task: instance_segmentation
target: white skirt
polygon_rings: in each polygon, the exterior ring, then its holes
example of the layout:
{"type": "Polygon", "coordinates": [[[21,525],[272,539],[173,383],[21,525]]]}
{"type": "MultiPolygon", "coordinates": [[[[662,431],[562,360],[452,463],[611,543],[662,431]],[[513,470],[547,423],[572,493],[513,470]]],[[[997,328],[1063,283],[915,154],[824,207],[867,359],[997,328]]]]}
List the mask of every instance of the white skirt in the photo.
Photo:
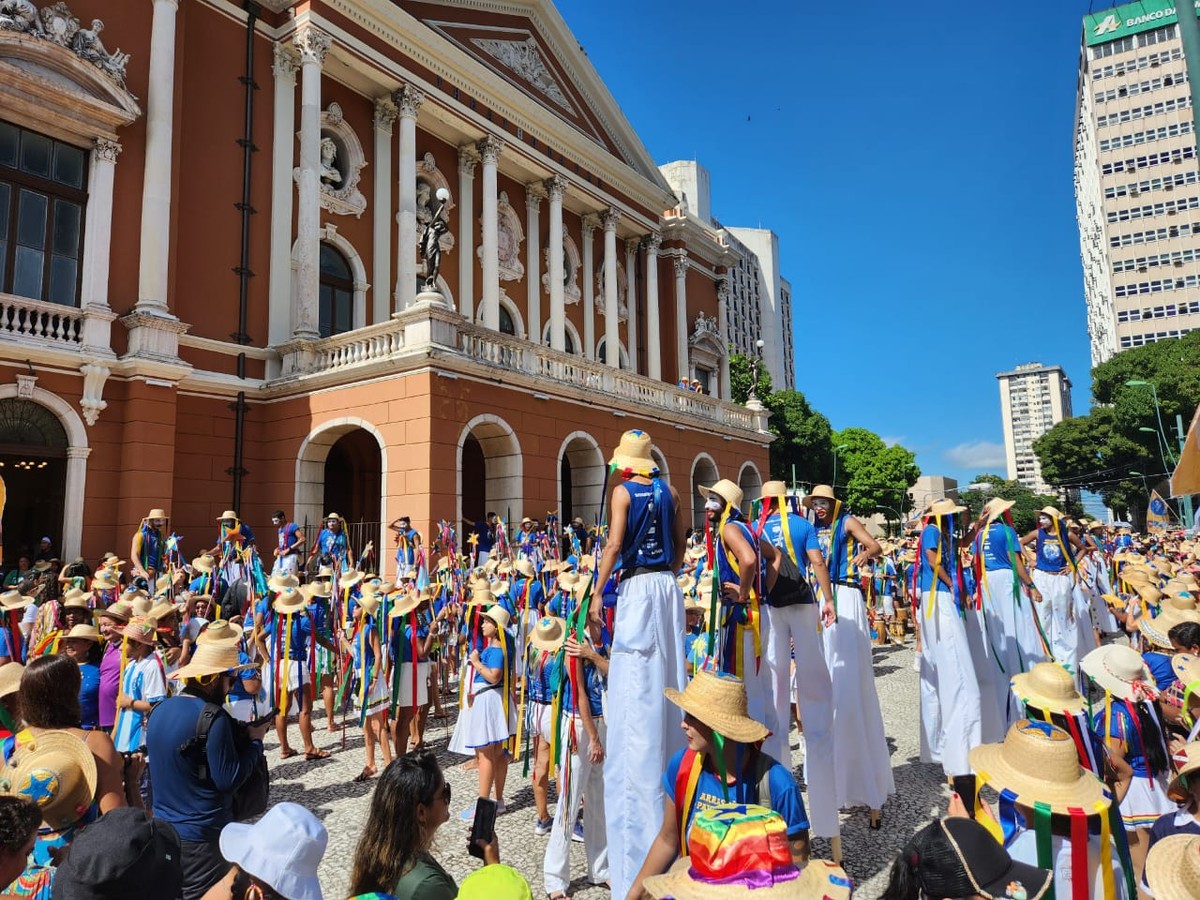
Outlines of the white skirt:
{"type": "MultiPolygon", "coordinates": [[[[406,662],[401,664],[398,676],[397,708],[407,708],[413,706],[413,668],[412,663],[406,662]]],[[[429,703],[429,694],[428,685],[430,674],[430,661],[421,661],[417,663],[416,685],[417,693],[416,706],[423,706],[429,703]]]]}
{"type": "Polygon", "coordinates": [[[506,742],[515,731],[515,712],[510,704],[509,716],[505,716],[502,688],[494,688],[475,695],[471,710],[469,728],[465,737],[466,745],[472,749],[484,747],[495,743],[506,742]]]}
{"type": "Polygon", "coordinates": [[[369,716],[386,711],[390,697],[386,678],[381,674],[370,687],[363,702],[365,707],[365,715],[369,716]]]}
{"type": "Polygon", "coordinates": [[[1175,813],[1179,806],[1168,798],[1165,787],[1160,778],[1151,779],[1140,775],[1135,775],[1125,796],[1118,806],[1127,831],[1143,828],[1148,830],[1158,818],[1167,813],[1175,813]]]}

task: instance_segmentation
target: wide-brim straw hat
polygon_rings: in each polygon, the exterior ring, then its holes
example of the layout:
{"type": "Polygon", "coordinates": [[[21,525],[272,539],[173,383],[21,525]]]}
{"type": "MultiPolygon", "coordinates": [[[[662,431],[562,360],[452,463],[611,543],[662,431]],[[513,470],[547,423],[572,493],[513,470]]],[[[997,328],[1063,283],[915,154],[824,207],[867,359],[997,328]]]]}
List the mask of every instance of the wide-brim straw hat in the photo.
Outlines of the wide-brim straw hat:
{"type": "Polygon", "coordinates": [[[539,651],[556,652],[565,644],[567,623],[563,618],[547,616],[538,620],[529,638],[529,644],[539,651]]]}
{"type": "Polygon", "coordinates": [[[153,605],[148,614],[152,618],[158,621],[163,620],[180,613],[180,609],[172,603],[168,602],[164,602],[153,605]]]}
{"type": "Polygon", "coordinates": [[[508,595],[511,588],[510,582],[506,580],[498,580],[491,583],[490,589],[495,596],[508,595]]]}
{"type": "Polygon", "coordinates": [[[1187,653],[1177,653],[1171,659],[1172,668],[1178,680],[1183,683],[1185,687],[1191,683],[1200,681],[1200,658],[1187,653]]]}
{"type": "Polygon", "coordinates": [[[747,710],[747,698],[744,681],[731,675],[700,670],[682,692],[672,688],[664,688],[664,694],[668,700],[706,725],[725,738],[742,743],[754,743],[764,740],[770,733],[765,725],[749,717],[747,710]]]}
{"type": "Polygon", "coordinates": [[[1188,834],[1176,834],[1160,839],[1151,847],[1146,859],[1145,872],[1146,881],[1157,900],[1192,900],[1200,896],[1200,835],[1188,834]]]}
{"type": "Polygon", "coordinates": [[[949,499],[943,498],[931,503],[925,515],[936,517],[952,515],[956,515],[966,511],[966,507],[958,504],[949,499]]]}
{"type": "Polygon", "coordinates": [[[420,591],[410,591],[400,598],[389,613],[389,618],[400,618],[413,612],[424,602],[433,600],[433,591],[429,588],[425,588],[420,591]]]}
{"type": "Polygon", "coordinates": [[[318,579],[302,587],[303,592],[310,598],[330,599],[332,596],[332,582],[322,579],[318,579]]]}
{"type": "Polygon", "coordinates": [[[1006,500],[998,497],[993,497],[988,500],[983,509],[987,513],[989,522],[993,521],[1001,516],[1015,505],[1015,501],[1006,500]]]}
{"type": "Polygon", "coordinates": [[[570,571],[565,571],[556,576],[556,582],[558,587],[563,590],[570,590],[575,587],[579,580],[579,576],[576,572],[570,571]]]}
{"type": "Polygon", "coordinates": [[[19,692],[21,678],[24,672],[24,667],[21,663],[13,661],[0,666],[0,698],[19,692]]]}
{"type": "Polygon", "coordinates": [[[273,602],[272,607],[275,612],[283,614],[293,614],[306,610],[308,603],[308,598],[297,588],[288,588],[279,592],[273,602]]]}
{"type": "Polygon", "coordinates": [[[1072,807],[1093,811],[1097,803],[1110,803],[1102,782],[1080,764],[1076,746],[1069,733],[1049,723],[1021,719],[1012,725],[1002,743],[978,745],[970,750],[969,756],[971,767],[979,778],[997,791],[1008,790],[1015,794],[1020,802],[1031,807],[1036,803],[1045,803],[1056,813],[1067,813],[1072,807]]]}
{"type": "Polygon", "coordinates": [[[532,563],[527,559],[522,558],[516,561],[514,568],[518,573],[527,578],[532,578],[536,576],[536,572],[532,563]]]}
{"type": "Polygon", "coordinates": [[[1139,699],[1145,696],[1153,697],[1157,695],[1156,683],[1152,673],[1140,654],[1131,647],[1121,644],[1108,644],[1100,647],[1088,653],[1080,662],[1080,667],[1095,684],[1120,699],[1139,699]]]}
{"type": "Polygon", "coordinates": [[[1055,519],[1064,519],[1066,518],[1064,514],[1056,508],[1052,506],[1046,506],[1037,511],[1040,514],[1044,514],[1050,516],[1055,519]]]}
{"type": "Polygon", "coordinates": [[[238,514],[232,510],[225,510],[221,515],[217,517],[216,521],[233,520],[239,520],[238,514]]]}
{"type": "Polygon", "coordinates": [[[1175,775],[1168,786],[1168,796],[1177,802],[1184,802],[1190,798],[1190,783],[1188,776],[1200,771],[1200,741],[1194,741],[1187,744],[1177,753],[1173,757],[1175,775]]]}
{"type": "Polygon", "coordinates": [[[685,553],[686,560],[687,559],[694,562],[704,558],[707,554],[707,550],[703,545],[698,545],[689,549],[685,553]]]}
{"type": "Polygon", "coordinates": [[[146,516],[145,520],[150,521],[158,519],[162,519],[164,520],[169,519],[168,514],[162,508],[152,508],[146,516]]]}
{"type": "Polygon", "coordinates": [[[126,565],[126,561],[119,558],[114,555],[103,560],[96,572],[108,570],[116,574],[122,567],[126,565]]]}
{"type": "Polygon", "coordinates": [[[340,574],[338,581],[339,588],[345,590],[353,587],[360,583],[365,577],[365,573],[356,569],[348,569],[340,574]]]}
{"type": "Polygon", "coordinates": [[[1187,622],[1200,624],[1200,613],[1193,605],[1186,608],[1165,604],[1157,617],[1143,616],[1138,618],[1138,627],[1141,632],[1148,640],[1159,648],[1170,649],[1172,645],[1169,636],[1169,631],[1177,625],[1187,622]]]}
{"type": "Polygon", "coordinates": [[[332,519],[344,523],[345,519],[337,512],[332,512],[325,515],[321,520],[322,522],[326,522],[332,519]]]}
{"type": "Polygon", "coordinates": [[[193,559],[190,566],[197,571],[208,574],[214,570],[216,563],[215,558],[209,554],[205,554],[193,559]]]}
{"type": "Polygon", "coordinates": [[[168,592],[171,588],[172,580],[169,575],[164,574],[158,577],[155,582],[154,589],[155,597],[160,596],[168,592]]]}
{"type": "Polygon", "coordinates": [[[207,626],[199,635],[196,640],[196,644],[223,644],[235,646],[239,643],[244,632],[242,627],[223,619],[209,621],[207,626]]]}
{"type": "Polygon", "coordinates": [[[824,499],[833,502],[837,502],[837,497],[831,485],[819,484],[813,487],[812,491],[805,496],[801,501],[802,505],[806,508],[811,509],[815,500],[820,499],[824,499]]]}
{"type": "Polygon", "coordinates": [[[726,504],[735,508],[740,508],[744,499],[744,493],[739,486],[728,479],[722,479],[711,486],[698,486],[698,492],[708,500],[714,495],[726,504]]]}
{"type": "Polygon", "coordinates": [[[473,589],[471,599],[466,606],[473,607],[489,607],[495,604],[495,598],[488,587],[473,589]]]}
{"type": "Polygon", "coordinates": [[[327,565],[323,565],[319,567],[317,575],[315,576],[315,580],[332,580],[334,574],[331,566],[327,565]]]}
{"type": "Polygon", "coordinates": [[[578,563],[579,569],[591,570],[595,568],[596,564],[596,560],[594,554],[584,554],[579,557],[578,563]]]}
{"type": "Polygon", "coordinates": [[[1141,599],[1147,604],[1153,606],[1158,606],[1161,602],[1163,595],[1158,589],[1148,584],[1135,584],[1135,591],[1141,599]]]}
{"type": "Polygon", "coordinates": [[[696,585],[696,581],[694,577],[690,575],[682,575],[677,577],[677,584],[682,592],[687,593],[694,589],[696,585]]]}
{"type": "Polygon", "coordinates": [[[1016,697],[1031,707],[1053,713],[1077,714],[1087,708],[1087,700],[1076,690],[1074,677],[1059,664],[1047,662],[1036,663],[1028,672],[1015,674],[1010,681],[1016,697]]]}
{"type": "Polygon", "coordinates": [[[0,792],[33,800],[41,812],[43,823],[54,831],[60,831],[76,823],[86,815],[94,800],[98,781],[95,757],[84,741],[64,731],[43,731],[33,737],[31,741],[18,748],[9,765],[0,771],[0,792]]]}
{"type": "Polygon", "coordinates": [[[638,429],[624,432],[609,462],[619,471],[630,471],[636,473],[647,473],[658,469],[651,452],[652,442],[650,435],[638,429]]]}
{"type": "Polygon", "coordinates": [[[134,616],[122,630],[123,637],[136,642],[153,646],[156,642],[157,632],[157,624],[156,620],[143,616],[134,616]]]}
{"type": "Polygon", "coordinates": [[[358,599],[357,604],[366,614],[373,617],[377,614],[382,602],[382,598],[384,595],[371,592],[364,592],[358,599]]]}
{"type": "Polygon", "coordinates": [[[170,679],[181,680],[244,670],[253,670],[259,668],[259,663],[241,663],[237,646],[221,643],[199,643],[189,663],[169,675],[170,679]]]}
{"type": "Polygon", "coordinates": [[[145,617],[149,615],[153,606],[147,595],[141,591],[128,591],[122,596],[122,601],[127,603],[131,608],[131,617],[136,617],[140,616],[145,617]]]}
{"type": "Polygon", "coordinates": [[[72,627],[69,632],[65,635],[65,639],[80,639],[98,642],[102,641],[102,636],[96,626],[89,624],[79,624],[72,627]]]}
{"type": "Polygon", "coordinates": [[[83,591],[77,588],[72,588],[63,594],[61,602],[63,610],[70,608],[80,608],[90,612],[91,608],[88,602],[92,595],[90,591],[83,591]]]}
{"type": "Polygon", "coordinates": [[[502,607],[498,605],[494,605],[483,612],[482,615],[492,620],[497,626],[501,632],[508,627],[510,618],[508,612],[502,607]]]}
{"type": "Polygon", "coordinates": [[[118,622],[127,623],[133,614],[133,607],[129,602],[122,600],[117,600],[105,607],[96,610],[96,615],[102,617],[106,617],[118,622]]]}
{"type": "Polygon", "coordinates": [[[23,595],[17,590],[13,589],[0,593],[0,610],[7,611],[17,610],[26,608],[36,602],[34,597],[23,595]]]}
{"type": "Polygon", "coordinates": [[[289,573],[272,576],[268,581],[267,585],[270,590],[275,591],[283,590],[289,588],[296,588],[300,586],[299,579],[294,575],[289,573]]]}
{"type": "Polygon", "coordinates": [[[811,859],[795,878],[752,889],[742,884],[718,884],[704,882],[693,877],[689,858],[678,859],[665,874],[646,878],[643,883],[644,891],[657,900],[729,900],[734,897],[749,900],[848,900],[851,896],[851,880],[840,866],[830,861],[811,859]]]}

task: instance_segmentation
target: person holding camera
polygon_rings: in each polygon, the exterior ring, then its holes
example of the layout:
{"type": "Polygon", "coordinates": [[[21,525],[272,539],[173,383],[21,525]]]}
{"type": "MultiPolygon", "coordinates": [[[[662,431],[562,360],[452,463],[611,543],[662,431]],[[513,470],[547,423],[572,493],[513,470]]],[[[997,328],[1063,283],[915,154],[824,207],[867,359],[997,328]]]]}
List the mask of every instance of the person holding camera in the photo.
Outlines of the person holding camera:
{"type": "MultiPolygon", "coordinates": [[[[183,866],[183,900],[198,900],[226,875],[228,868],[218,843],[223,827],[238,818],[234,803],[244,802],[247,793],[261,796],[265,802],[266,775],[262,739],[274,718],[273,712],[247,726],[235,721],[222,706],[240,671],[256,667],[242,662],[235,642],[201,642],[190,662],[170,676],[184,682],[182,693],[159,703],[149,720],[146,741],[154,790],[154,818],[170,823],[179,833],[183,866]]],[[[265,803],[256,811],[246,810],[243,815],[264,811],[265,803]]]]}

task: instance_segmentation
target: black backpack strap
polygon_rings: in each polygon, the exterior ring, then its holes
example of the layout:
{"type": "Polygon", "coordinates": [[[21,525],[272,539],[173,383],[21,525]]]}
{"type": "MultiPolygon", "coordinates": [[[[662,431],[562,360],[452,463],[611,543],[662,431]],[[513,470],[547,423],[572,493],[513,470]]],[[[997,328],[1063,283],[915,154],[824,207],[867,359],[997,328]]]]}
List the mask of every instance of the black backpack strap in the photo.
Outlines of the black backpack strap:
{"type": "Polygon", "coordinates": [[[198,768],[198,776],[202,782],[208,779],[207,751],[207,738],[212,726],[218,715],[225,713],[223,707],[206,701],[197,720],[193,736],[180,747],[180,753],[186,758],[192,757],[198,768]]]}

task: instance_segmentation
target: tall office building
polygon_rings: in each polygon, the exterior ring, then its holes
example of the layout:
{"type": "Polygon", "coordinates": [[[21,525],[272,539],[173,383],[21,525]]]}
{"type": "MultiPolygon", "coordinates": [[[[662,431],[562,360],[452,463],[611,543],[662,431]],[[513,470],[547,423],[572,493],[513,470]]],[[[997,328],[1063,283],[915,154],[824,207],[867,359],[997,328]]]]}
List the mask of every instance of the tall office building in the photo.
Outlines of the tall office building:
{"type": "Polygon", "coordinates": [[[1092,365],[1100,364],[1121,350],[1184,334],[1200,326],[1200,173],[1197,169],[1192,104],[1173,0],[1141,0],[1084,17],[1078,83],[1075,140],[1075,184],[1092,365]]]}
{"type": "Polygon", "coordinates": [[[1055,494],[1055,489],[1043,481],[1039,462],[1033,450],[1033,442],[1059,421],[1072,416],[1071,383],[1060,366],[1046,366],[1035,362],[1017,366],[1013,371],[998,373],[1008,479],[1017,481],[1039,494],[1055,494]]]}

